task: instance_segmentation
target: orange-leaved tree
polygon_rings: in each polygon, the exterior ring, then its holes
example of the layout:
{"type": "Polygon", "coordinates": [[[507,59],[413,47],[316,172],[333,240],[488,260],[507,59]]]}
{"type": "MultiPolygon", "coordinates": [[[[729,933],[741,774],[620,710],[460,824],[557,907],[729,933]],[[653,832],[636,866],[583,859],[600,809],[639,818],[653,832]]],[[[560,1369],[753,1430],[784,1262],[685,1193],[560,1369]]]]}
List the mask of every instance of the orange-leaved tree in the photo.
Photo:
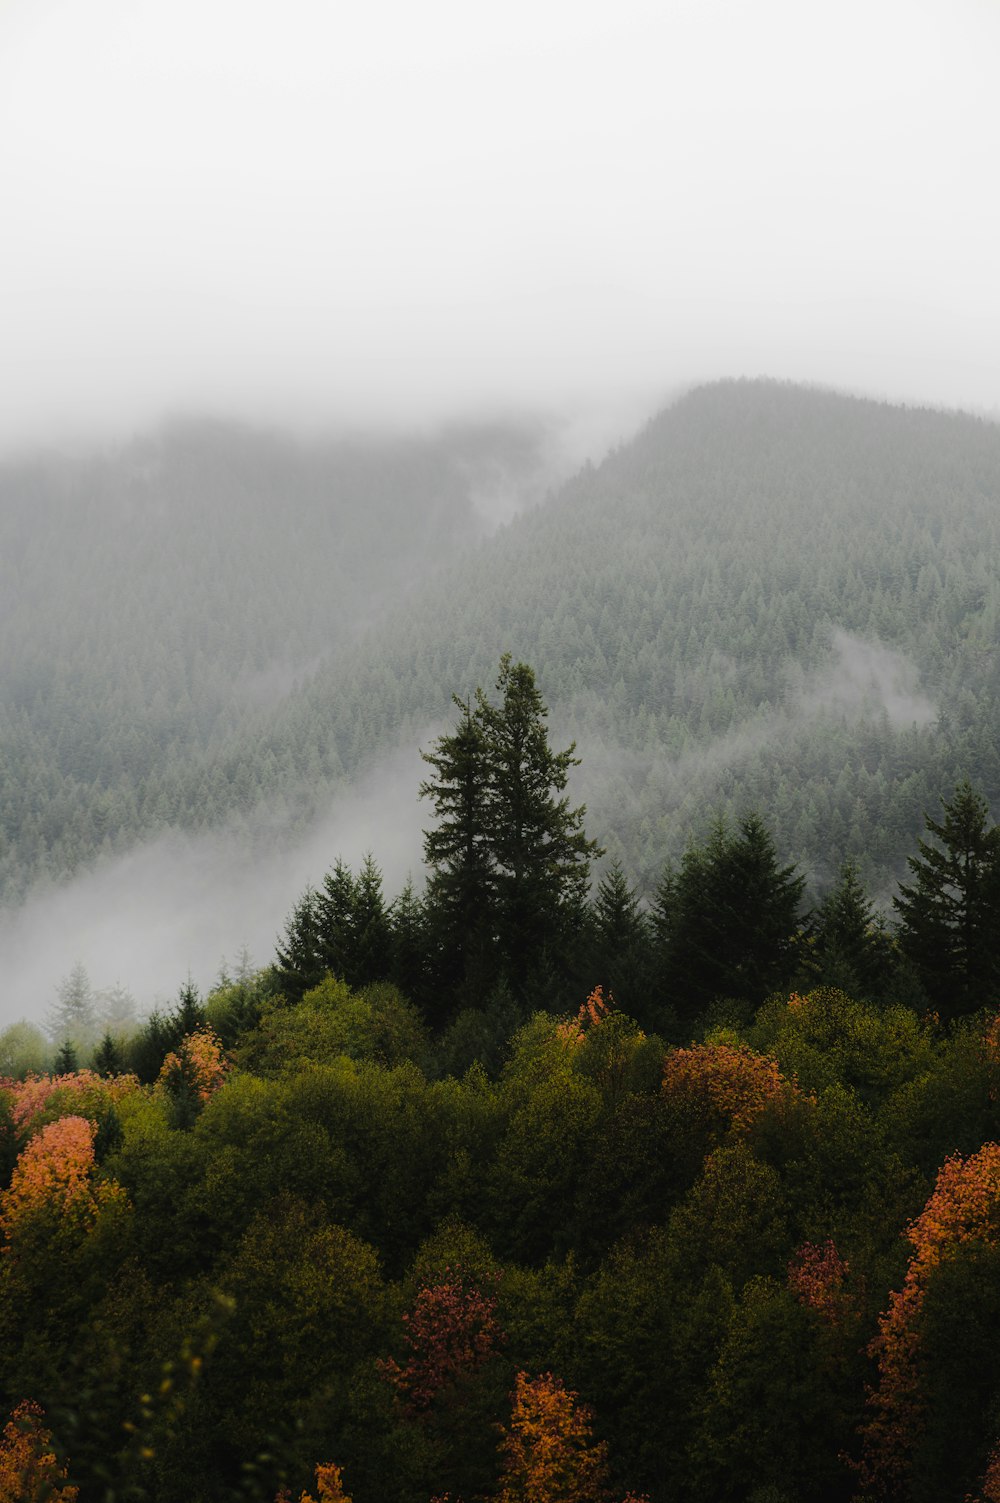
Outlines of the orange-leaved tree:
{"type": "Polygon", "coordinates": [[[103,1077],[91,1070],[85,1069],[59,1075],[29,1075],[23,1081],[11,1082],[8,1087],[12,1097],[11,1116],[18,1142],[22,1145],[39,1129],[59,1117],[74,1115],[96,1122],[106,1114],[109,1108],[140,1086],[135,1075],[103,1077]]]}
{"type": "Polygon", "coordinates": [[[40,1210],[47,1209],[57,1213],[63,1223],[88,1224],[95,1220],[102,1203],[124,1197],[121,1187],[110,1181],[96,1184],[93,1179],[95,1126],[80,1116],[66,1116],[46,1125],[31,1138],[19,1156],[14,1168],[9,1188],[0,1198],[0,1224],[9,1244],[24,1221],[40,1210]]]}
{"type": "Polygon", "coordinates": [[[777,1062],[773,1057],[759,1054],[743,1043],[710,1042],[673,1049],[665,1058],[662,1091],[673,1100],[707,1107],[726,1121],[737,1131],[745,1131],[771,1102],[795,1091],[795,1087],[782,1076],[777,1062]]]}
{"type": "Polygon", "coordinates": [[[614,1000],[610,993],[606,1000],[602,985],[596,985],[580,1008],[576,1016],[560,1023],[557,1027],[557,1034],[563,1042],[573,1045],[582,1043],[588,1030],[599,1025],[614,1008],[614,1000]]]}
{"type": "Polygon", "coordinates": [[[42,1422],[44,1411],[33,1401],[23,1401],[13,1410],[0,1440],[0,1503],[76,1503],[79,1489],[66,1483],[66,1468],[58,1463],[52,1446],[50,1433],[42,1422]]]}
{"type": "Polygon", "coordinates": [[[164,1058],[155,1087],[167,1100],[173,1126],[189,1128],[207,1102],[223,1084],[230,1067],[230,1062],[217,1035],[206,1024],[189,1034],[164,1058]]]}
{"type": "Polygon", "coordinates": [[[868,1396],[872,1412],[864,1431],[865,1448],[862,1475],[870,1486],[890,1489],[905,1479],[924,1423],[925,1404],[921,1386],[921,1341],[919,1323],[931,1277],[953,1249],[968,1240],[996,1247],[1000,1233],[1000,1144],[988,1143],[966,1159],[957,1153],[946,1159],[923,1211],[906,1231],[914,1249],[901,1290],[892,1292],[888,1310],[880,1317],[878,1334],[869,1351],[878,1360],[879,1386],[868,1396]]]}
{"type": "MultiPolygon", "coordinates": [[[[344,1489],[342,1474],[340,1467],[333,1463],[317,1464],[316,1472],[317,1498],[303,1490],[298,1503],[351,1503],[351,1499],[344,1489]]],[[[275,1503],[291,1503],[291,1494],[287,1488],[283,1488],[276,1496],[275,1503]]]]}
{"type": "Polygon", "coordinates": [[[501,1442],[504,1464],[498,1503],[603,1503],[608,1496],[606,1443],[592,1440],[593,1411],[550,1372],[531,1379],[525,1372],[517,1373],[510,1425],[501,1442]]]}

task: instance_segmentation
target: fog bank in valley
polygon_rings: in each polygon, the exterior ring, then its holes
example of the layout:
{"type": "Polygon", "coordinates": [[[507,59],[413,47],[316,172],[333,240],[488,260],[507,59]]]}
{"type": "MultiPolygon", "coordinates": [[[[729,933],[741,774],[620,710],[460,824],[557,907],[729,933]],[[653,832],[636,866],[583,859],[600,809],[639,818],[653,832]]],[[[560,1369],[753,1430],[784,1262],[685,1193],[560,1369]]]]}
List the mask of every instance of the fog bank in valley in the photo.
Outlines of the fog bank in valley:
{"type": "MultiPolygon", "coordinates": [[[[0,1028],[23,1017],[41,1025],[55,1000],[58,983],[80,962],[96,990],[120,984],[133,994],[142,1013],[161,1001],[169,1004],[189,973],[203,992],[215,982],[224,959],[232,966],[244,946],[256,967],[269,963],[286,917],[306,885],[317,885],[339,856],[355,868],[370,849],[384,872],[387,898],[395,897],[411,871],[417,881],[421,870],[421,830],[429,811],[415,796],[424,769],[415,746],[385,759],[348,795],[338,798],[300,843],[283,843],[276,829],[270,855],[261,839],[251,852],[246,837],[227,830],[195,836],[172,831],[57,888],[38,894],[21,907],[0,912],[0,951],[4,958],[4,988],[0,1004],[0,1028]]],[[[266,809],[258,822],[266,828],[266,809]]]]}

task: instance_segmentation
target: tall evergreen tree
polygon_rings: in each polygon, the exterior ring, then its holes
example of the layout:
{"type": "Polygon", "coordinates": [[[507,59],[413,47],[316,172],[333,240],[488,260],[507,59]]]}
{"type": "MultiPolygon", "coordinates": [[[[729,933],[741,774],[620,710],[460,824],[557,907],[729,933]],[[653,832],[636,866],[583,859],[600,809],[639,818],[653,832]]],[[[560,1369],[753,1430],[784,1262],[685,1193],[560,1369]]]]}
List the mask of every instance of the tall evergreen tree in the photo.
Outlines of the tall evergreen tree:
{"type": "Polygon", "coordinates": [[[422,754],[436,774],[423,783],[419,792],[433,801],[438,827],[425,833],[425,858],[431,870],[427,899],[429,915],[439,938],[446,977],[481,995],[501,969],[522,997],[534,971],[546,967],[568,930],[579,922],[587,892],[591,859],[602,853],[581,828],[585,808],[571,809],[565,792],[570,767],[576,764],[573,745],[558,754],[549,747],[545,707],[530,666],[502,656],[496,687],[501,702],[493,704],[480,687],[473,701],[454,700],[462,715],[455,733],[439,738],[432,752],[422,754]]]}
{"type": "Polygon", "coordinates": [[[629,886],[617,859],[601,879],[590,908],[588,958],[590,986],[599,984],[612,993],[621,1008],[632,1015],[642,1011],[652,984],[652,940],[650,923],[640,908],[637,892],[629,886]]]}
{"type": "Polygon", "coordinates": [[[742,818],[735,833],[719,822],[705,846],[688,849],[677,872],[669,875],[661,889],[659,926],[666,943],[666,968],[672,1003],[680,1016],[689,1020],[716,997],[735,997],[757,1006],[773,990],[789,980],[794,970],[804,878],[778,862],[772,838],[756,813],[742,818]]]}
{"type": "Polygon", "coordinates": [[[485,726],[478,707],[452,696],[461,716],[453,734],[439,736],[432,751],[420,754],[434,774],[421,784],[419,794],[431,800],[438,826],[424,833],[424,857],[431,873],[427,888],[426,907],[440,985],[450,991],[459,988],[471,995],[490,984],[495,952],[493,928],[494,888],[494,860],[489,837],[490,758],[485,726]]]}
{"type": "Polygon", "coordinates": [[[68,975],[58,986],[57,1001],[46,1021],[46,1030],[54,1043],[71,1040],[77,1051],[89,1050],[94,1042],[96,1032],[94,999],[87,971],[81,962],[77,962],[68,975]]]}
{"type": "Polygon", "coordinates": [[[854,862],[847,862],[843,867],[837,884],[822,902],[816,913],[812,933],[813,968],[820,983],[837,987],[859,999],[875,999],[882,995],[888,982],[892,963],[892,944],[883,919],[869,899],[854,862]]]}
{"type": "Polygon", "coordinates": [[[285,925],[284,931],[276,946],[275,978],[279,989],[289,1002],[295,1003],[301,1000],[305,993],[319,984],[323,977],[324,969],[320,953],[319,924],[316,892],[308,887],[295,905],[285,925]]]}
{"type": "Polygon", "coordinates": [[[900,918],[900,943],[904,953],[913,962],[930,1000],[943,1016],[954,1017],[996,1001],[1000,993],[1000,826],[990,825],[987,801],[963,779],[950,802],[943,802],[944,818],[938,823],[925,814],[925,825],[938,844],[919,839],[917,856],[907,858],[914,882],[902,886],[893,901],[900,918]]]}
{"type": "Polygon", "coordinates": [[[585,805],[572,809],[565,793],[571,766],[578,765],[574,744],[557,753],[550,748],[546,723],[548,713],[530,667],[503,654],[496,686],[501,703],[491,704],[481,690],[477,691],[476,708],[485,730],[489,772],[487,789],[488,841],[493,863],[501,951],[512,985],[523,991],[535,963],[558,949],[568,927],[579,916],[589,887],[591,860],[603,853],[595,841],[588,839],[583,828],[585,805]]]}
{"type": "Polygon", "coordinates": [[[392,967],[392,927],[383,892],[382,872],[369,851],[365,856],[355,883],[353,911],[351,917],[349,962],[345,976],[351,986],[359,987],[390,978],[392,967]]]}
{"type": "Polygon", "coordinates": [[[339,856],[334,865],[326,874],[316,900],[317,940],[322,974],[330,973],[351,983],[353,932],[357,901],[357,885],[349,866],[339,856]]]}

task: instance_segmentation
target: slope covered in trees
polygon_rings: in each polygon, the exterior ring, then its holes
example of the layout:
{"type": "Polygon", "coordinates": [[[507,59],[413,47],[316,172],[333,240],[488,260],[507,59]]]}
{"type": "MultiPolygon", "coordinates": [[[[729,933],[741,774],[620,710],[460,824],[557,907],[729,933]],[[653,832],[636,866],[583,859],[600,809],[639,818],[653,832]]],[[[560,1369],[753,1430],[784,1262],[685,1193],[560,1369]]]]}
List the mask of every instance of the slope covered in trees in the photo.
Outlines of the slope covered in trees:
{"type": "Polygon", "coordinates": [[[927,824],[889,930],[851,866],[817,912],[805,911],[801,874],[781,862],[760,816],[720,823],[665,874],[648,913],[616,864],[587,901],[585,874],[597,853],[564,789],[573,749],[552,751],[534,671],[504,655],[493,692],[478,689],[427,754],[431,883],[387,903],[374,856],[355,874],[340,860],[294,907],[272,966],[225,981],[204,1002],[188,982],[174,1010],[97,1049],[90,1068],[22,1069],[0,1080],[0,1388],[10,1416],[0,1439],[0,1501],[286,1503],[296,1497],[323,1503],[853,1503],[990,1503],[1000,1468],[1000,1370],[992,1334],[1000,1304],[1000,978],[980,963],[1000,949],[1000,839],[983,800],[964,781],[927,824]]]}
{"type": "MultiPolygon", "coordinates": [[[[171,610],[176,570],[109,568],[88,627],[73,589],[29,650],[24,601],[5,594],[5,868],[10,886],[45,868],[56,871],[164,823],[206,825],[271,800],[291,827],[326,799],[330,782],[353,776],[396,744],[416,745],[447,716],[450,687],[467,696],[507,648],[531,661],[546,689],[559,738],[578,742],[592,834],[650,894],[666,853],[679,857],[692,830],[701,836],[708,811],[761,811],[781,852],[798,857],[811,886],[828,887],[846,857],[878,883],[894,878],[938,792],[966,774],[994,807],[1000,794],[998,610],[1000,429],[986,422],[767,383],[725,383],[691,392],[596,469],[587,469],[555,496],[398,599],[416,553],[439,555],[445,535],[468,535],[465,505],[428,457],[403,446],[375,481],[367,471],[366,537],[341,548],[342,517],[312,473],[297,511],[274,505],[280,485],[257,454],[248,488],[171,610]],[[313,677],[274,704],[263,703],[274,664],[298,662],[319,662],[313,677]],[[416,490],[448,527],[424,534],[427,512],[400,506],[416,490]],[[332,616],[349,619],[336,653],[323,655],[332,616]],[[392,608],[377,620],[360,604],[376,587],[392,608]],[[421,519],[387,559],[403,514],[421,519]],[[111,622],[136,618],[136,631],[112,642],[111,622]],[[69,632],[80,634],[78,655],[66,657],[69,632]]],[[[135,480],[117,497],[114,558],[148,495],[171,553],[187,565],[200,546],[181,474],[171,481],[172,514],[160,490],[135,480]]],[[[47,536],[20,518],[24,591],[38,587],[47,536]]],[[[39,478],[6,472],[7,514],[27,507],[39,478]]],[[[105,519],[95,518],[93,552],[102,552],[105,519]]],[[[41,515],[63,515],[50,496],[41,515]]]]}
{"type": "Polygon", "coordinates": [[[0,465],[0,891],[13,896],[40,873],[60,877],[103,850],[124,848],[141,835],[183,819],[208,826],[281,790],[293,821],[300,781],[313,769],[290,764],[280,752],[254,750],[259,717],[325,660],[333,661],[363,632],[486,530],[483,509],[511,490],[534,497],[546,467],[543,432],[529,425],[459,428],[424,438],[365,438],[307,442],[216,423],[189,421],[99,456],[8,459],[0,465]],[[234,748],[235,762],[225,778],[202,774],[221,747],[234,748]],[[201,769],[193,799],[178,792],[192,768],[201,769]]]}

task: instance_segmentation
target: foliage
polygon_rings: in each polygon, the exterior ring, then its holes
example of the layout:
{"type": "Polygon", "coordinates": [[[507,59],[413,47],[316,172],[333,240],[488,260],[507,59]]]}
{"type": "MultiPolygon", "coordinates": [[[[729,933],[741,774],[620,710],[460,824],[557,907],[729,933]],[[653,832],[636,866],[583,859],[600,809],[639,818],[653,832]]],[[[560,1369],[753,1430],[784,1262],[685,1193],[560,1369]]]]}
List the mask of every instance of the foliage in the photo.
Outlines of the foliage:
{"type": "Polygon", "coordinates": [[[771,1101],[794,1088],[782,1076],[775,1058],[758,1054],[747,1045],[720,1041],[672,1050],[665,1059],[663,1074],[663,1089],[667,1096],[680,1103],[689,1104],[692,1109],[705,1105],[724,1122],[738,1132],[745,1132],[771,1101]]]}
{"type": "Polygon", "coordinates": [[[921,1213],[906,1230],[913,1249],[902,1287],[891,1294],[888,1310],[879,1318],[879,1329],[870,1351],[879,1364],[879,1387],[871,1396],[872,1413],[865,1430],[867,1476],[894,1485],[907,1471],[913,1449],[919,1438],[924,1416],[922,1385],[920,1317],[936,1271],[957,1245],[975,1241],[995,1242],[1000,1198],[1000,1146],[990,1142],[968,1158],[953,1154],[941,1168],[932,1194],[921,1213]]]}
{"type": "Polygon", "coordinates": [[[15,1407],[5,1427],[0,1445],[0,1503],[76,1503],[79,1489],[66,1483],[66,1467],[57,1461],[50,1435],[43,1423],[44,1412],[38,1404],[25,1400],[15,1407]]]}
{"type": "Polygon", "coordinates": [[[952,799],[944,803],[944,820],[939,822],[925,815],[925,824],[938,843],[918,840],[918,856],[907,858],[914,881],[901,887],[893,902],[900,916],[900,944],[915,965],[933,1003],[945,1016],[959,1015],[996,1000],[1000,992],[1000,826],[990,824],[987,801],[965,780],[959,784],[952,799]]]}
{"type": "Polygon", "coordinates": [[[497,1503],[601,1503],[606,1496],[607,1461],[605,1444],[592,1439],[593,1411],[550,1372],[531,1379],[524,1371],[516,1375],[510,1423],[501,1443],[504,1466],[497,1503]]]}

